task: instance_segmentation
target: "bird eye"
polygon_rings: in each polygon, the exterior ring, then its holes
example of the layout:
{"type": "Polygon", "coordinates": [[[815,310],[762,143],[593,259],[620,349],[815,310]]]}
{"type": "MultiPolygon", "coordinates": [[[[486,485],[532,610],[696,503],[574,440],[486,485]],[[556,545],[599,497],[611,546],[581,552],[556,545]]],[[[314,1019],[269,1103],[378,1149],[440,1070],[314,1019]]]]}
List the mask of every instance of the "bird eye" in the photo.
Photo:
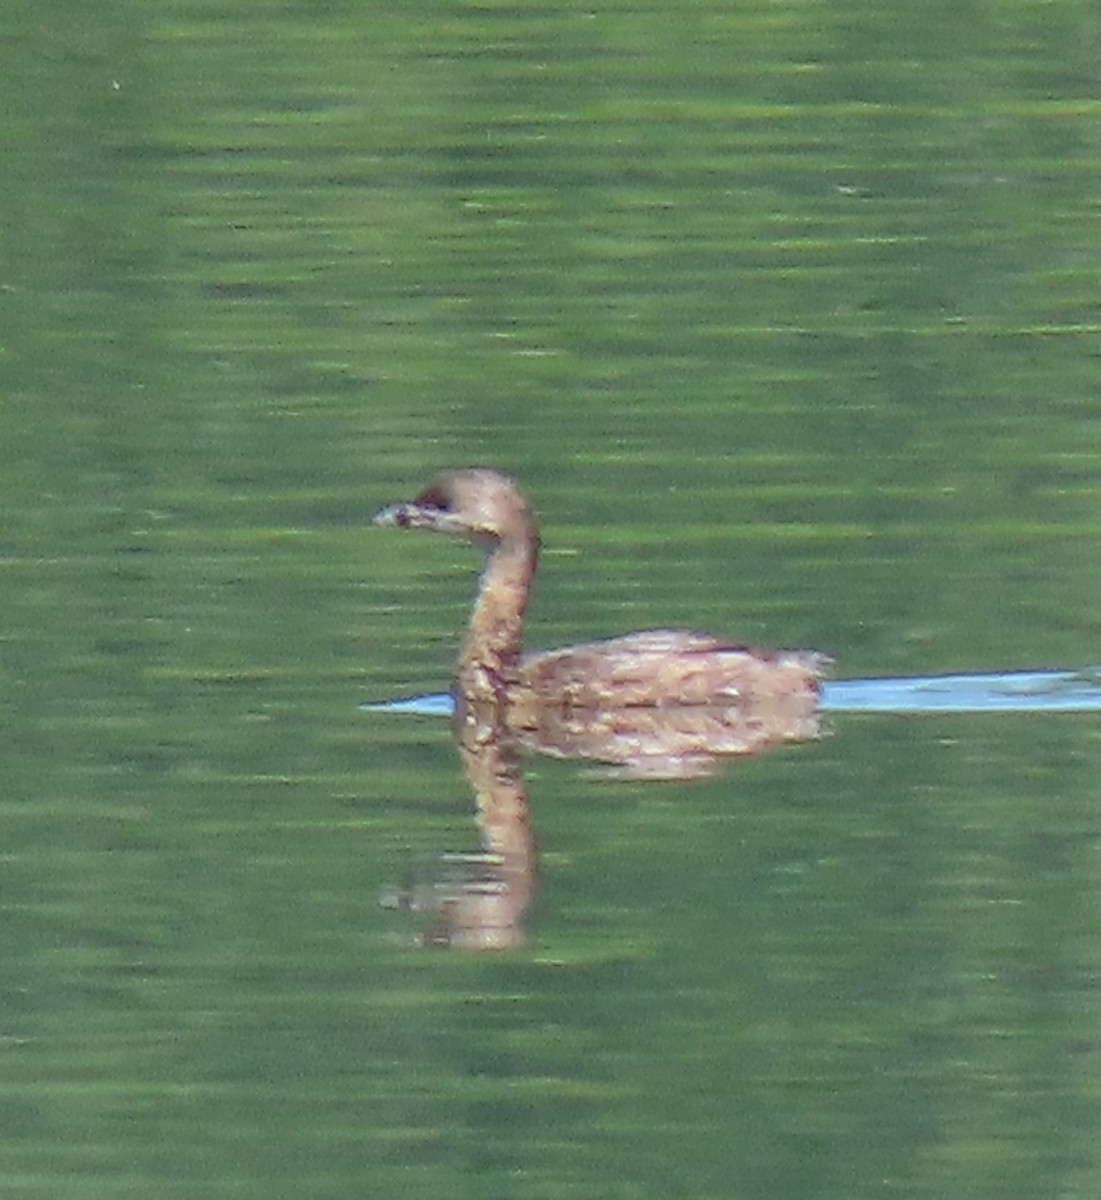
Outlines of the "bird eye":
{"type": "Polygon", "coordinates": [[[450,498],[443,490],[437,487],[429,487],[418,496],[415,502],[417,506],[432,509],[443,512],[449,512],[451,508],[450,498]]]}

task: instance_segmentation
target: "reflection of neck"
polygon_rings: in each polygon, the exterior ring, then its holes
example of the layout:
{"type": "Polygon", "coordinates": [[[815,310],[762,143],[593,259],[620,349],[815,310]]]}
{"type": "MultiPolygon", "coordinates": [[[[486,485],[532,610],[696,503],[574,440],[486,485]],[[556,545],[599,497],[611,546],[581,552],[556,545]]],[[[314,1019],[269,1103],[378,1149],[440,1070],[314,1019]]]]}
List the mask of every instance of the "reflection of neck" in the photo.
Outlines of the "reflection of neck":
{"type": "Polygon", "coordinates": [[[487,562],[458,664],[460,679],[469,668],[482,667],[498,672],[518,665],[522,650],[522,623],[538,559],[539,541],[536,531],[529,528],[518,533],[507,535],[495,546],[487,562]]]}
{"type": "Polygon", "coordinates": [[[534,895],[537,879],[536,847],[528,820],[527,796],[516,749],[499,723],[500,711],[481,712],[488,725],[474,714],[459,724],[458,747],[460,757],[477,799],[478,817],[484,852],[472,859],[473,872],[444,911],[450,945],[469,950],[498,950],[522,946],[525,940],[522,919],[534,895]]]}

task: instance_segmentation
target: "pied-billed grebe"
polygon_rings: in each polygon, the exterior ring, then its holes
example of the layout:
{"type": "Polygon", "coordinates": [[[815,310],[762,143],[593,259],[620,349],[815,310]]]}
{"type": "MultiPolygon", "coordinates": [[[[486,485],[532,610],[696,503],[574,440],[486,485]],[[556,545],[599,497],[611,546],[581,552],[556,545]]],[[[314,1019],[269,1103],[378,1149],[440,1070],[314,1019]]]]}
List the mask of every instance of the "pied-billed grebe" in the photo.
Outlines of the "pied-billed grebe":
{"type": "Polygon", "coordinates": [[[764,697],[803,697],[813,703],[827,658],[814,652],[756,650],[688,630],[654,630],[528,655],[522,653],[522,622],[538,560],[540,539],[533,513],[512,478],[492,469],[472,468],[444,473],[411,501],[386,507],[374,516],[374,524],[449,533],[487,550],[488,559],[456,669],[456,692],[509,702],[547,704],[572,710],[699,705],[752,705],[764,697]]]}

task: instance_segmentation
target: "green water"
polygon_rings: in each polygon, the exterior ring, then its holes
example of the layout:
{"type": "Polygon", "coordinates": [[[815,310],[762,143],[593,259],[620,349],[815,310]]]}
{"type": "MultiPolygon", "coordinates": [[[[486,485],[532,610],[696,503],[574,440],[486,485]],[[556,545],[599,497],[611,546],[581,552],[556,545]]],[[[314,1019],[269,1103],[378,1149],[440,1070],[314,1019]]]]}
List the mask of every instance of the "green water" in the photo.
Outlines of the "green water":
{"type": "Polygon", "coordinates": [[[476,845],[470,800],[443,724],[359,713],[359,700],[434,690],[447,680],[476,565],[462,547],[367,529],[367,517],[445,466],[492,463],[522,477],[545,523],[544,571],[530,620],[536,646],[672,623],[832,653],[844,677],[1081,665],[1101,661],[1101,318],[1097,202],[1101,149],[1101,14],[1085,0],[894,6],[849,0],[732,5],[110,2],[94,6],[9,4],[0,45],[4,177],[0,250],[0,721],[0,1194],[20,1200],[162,1197],[782,1198],[1095,1196],[1099,1190],[1100,737],[1093,717],[836,718],[830,740],[738,765],[707,784],[608,786],[563,763],[533,762],[527,775],[543,870],[527,951],[490,959],[411,951],[415,917],[380,911],[375,900],[412,864],[476,845]]]}

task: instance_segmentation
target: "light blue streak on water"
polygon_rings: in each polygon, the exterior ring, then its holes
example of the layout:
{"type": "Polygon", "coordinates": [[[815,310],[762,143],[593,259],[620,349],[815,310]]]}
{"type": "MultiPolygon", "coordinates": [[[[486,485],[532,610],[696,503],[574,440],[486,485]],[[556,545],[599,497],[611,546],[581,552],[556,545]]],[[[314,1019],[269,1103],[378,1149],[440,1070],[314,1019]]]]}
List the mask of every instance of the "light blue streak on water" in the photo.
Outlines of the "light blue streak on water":
{"type": "Polygon", "coordinates": [[[441,693],[391,701],[373,702],[364,702],[359,706],[362,710],[371,712],[402,713],[435,717],[452,715],[454,711],[454,699],[449,693],[441,693]]]}
{"type": "Polygon", "coordinates": [[[1032,712],[1101,711],[1101,671],[1095,668],[1083,671],[1045,671],[923,677],[872,679],[828,682],[823,685],[820,706],[823,711],[901,713],[1032,712]]]}
{"type": "MultiPolygon", "coordinates": [[[[1044,671],[831,681],[822,685],[820,709],[829,712],[904,713],[1033,712],[1101,711],[1101,668],[1091,668],[1079,671],[1044,671]]],[[[365,711],[450,717],[455,709],[451,694],[443,693],[360,705],[365,711]]]]}

